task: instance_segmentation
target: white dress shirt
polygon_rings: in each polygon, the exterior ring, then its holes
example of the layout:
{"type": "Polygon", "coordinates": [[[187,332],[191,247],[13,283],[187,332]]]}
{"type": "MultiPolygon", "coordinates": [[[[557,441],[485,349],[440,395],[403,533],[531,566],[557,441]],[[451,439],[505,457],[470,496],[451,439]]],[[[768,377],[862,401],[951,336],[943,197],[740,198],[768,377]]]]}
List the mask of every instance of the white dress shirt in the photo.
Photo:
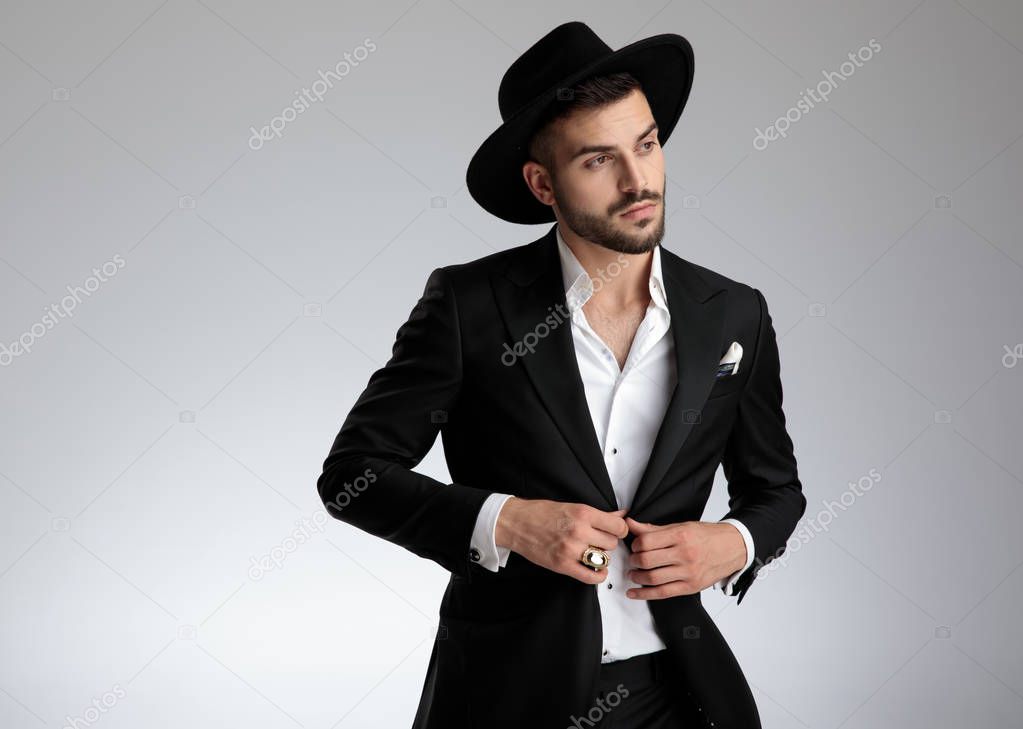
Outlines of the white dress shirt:
{"type": "MultiPolygon", "coordinates": [[[[674,340],[670,333],[670,316],[661,272],[660,245],[654,248],[649,284],[651,301],[634,338],[624,367],[620,369],[614,354],[590,326],[582,308],[593,293],[593,282],[564,240],[558,228],[557,240],[576,356],[592,421],[620,509],[629,507],[647,463],[677,378],[674,362],[674,340]]],[[[612,554],[607,579],[596,585],[603,626],[602,663],[656,651],[666,647],[656,632],[647,601],[627,597],[626,589],[642,586],[627,578],[629,549],[622,540],[612,554]]],[[[510,549],[496,546],[494,534],[499,513],[510,494],[494,493],[485,501],[475,524],[470,546],[480,553],[479,565],[494,572],[506,564],[510,549]]],[[[713,586],[733,596],[735,580],[752,564],[754,549],[750,531],[737,519],[723,519],[737,528],[745,542],[747,558],[745,566],[713,586]]]]}

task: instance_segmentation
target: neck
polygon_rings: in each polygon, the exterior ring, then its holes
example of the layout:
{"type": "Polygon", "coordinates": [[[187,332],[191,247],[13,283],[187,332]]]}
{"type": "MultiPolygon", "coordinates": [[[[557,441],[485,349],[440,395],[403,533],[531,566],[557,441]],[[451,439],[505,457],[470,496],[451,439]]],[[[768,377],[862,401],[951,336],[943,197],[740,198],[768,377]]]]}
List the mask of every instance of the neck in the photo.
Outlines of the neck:
{"type": "Polygon", "coordinates": [[[649,284],[654,250],[637,253],[624,253],[610,249],[580,237],[560,227],[563,239],[584,269],[594,282],[594,293],[590,301],[596,301],[598,306],[604,309],[621,310],[647,306],[650,300],[649,284]]]}

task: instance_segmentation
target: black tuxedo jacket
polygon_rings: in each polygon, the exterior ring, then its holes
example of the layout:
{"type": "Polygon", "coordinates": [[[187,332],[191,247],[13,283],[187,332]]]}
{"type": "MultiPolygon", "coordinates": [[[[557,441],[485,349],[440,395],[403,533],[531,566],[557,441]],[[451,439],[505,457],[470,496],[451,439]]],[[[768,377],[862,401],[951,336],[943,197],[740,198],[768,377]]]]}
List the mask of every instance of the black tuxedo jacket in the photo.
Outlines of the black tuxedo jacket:
{"type": "MultiPolygon", "coordinates": [[[[595,707],[603,632],[595,587],[538,567],[514,552],[496,574],[476,565],[470,554],[470,538],[482,502],[493,492],[587,504],[603,510],[619,509],[589,414],[574,350],[557,248],[556,225],[536,241],[466,263],[434,269],[407,322],[398,329],[391,359],[373,375],[338,432],[317,483],[320,498],[334,517],[442,565],[451,575],[439,609],[439,626],[414,727],[420,729],[565,728],[595,707]],[[446,484],[412,470],[430,450],[439,431],[453,484],[446,484]]],[[[729,513],[749,528],[755,545],[754,563],[736,584],[740,604],[760,567],[781,554],[806,505],[784,417],[777,340],[763,295],[757,290],[685,260],[662,247],[662,268],[676,349],[678,380],[629,514],[638,520],[658,524],[701,519],[719,462],[728,481],[729,513]],[[745,350],[736,374],[716,379],[717,364],[734,339],[745,350]]],[[[658,631],[667,646],[683,700],[693,707],[694,726],[755,729],[761,725],[751,690],[731,650],[702,605],[699,593],[648,602],[658,631]]]]}

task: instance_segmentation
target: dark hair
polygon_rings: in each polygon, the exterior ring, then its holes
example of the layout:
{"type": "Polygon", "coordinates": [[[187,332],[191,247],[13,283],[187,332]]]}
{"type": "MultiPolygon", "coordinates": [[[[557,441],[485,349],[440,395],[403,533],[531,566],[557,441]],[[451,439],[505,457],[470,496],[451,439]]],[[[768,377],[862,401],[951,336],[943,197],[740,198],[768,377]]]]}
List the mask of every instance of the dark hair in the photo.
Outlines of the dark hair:
{"type": "Polygon", "coordinates": [[[539,122],[527,145],[528,159],[543,165],[553,174],[554,170],[553,159],[555,132],[558,122],[580,109],[593,109],[602,107],[626,97],[635,89],[643,90],[640,81],[629,72],[618,72],[608,75],[590,77],[572,87],[558,90],[557,101],[551,105],[539,122]]]}

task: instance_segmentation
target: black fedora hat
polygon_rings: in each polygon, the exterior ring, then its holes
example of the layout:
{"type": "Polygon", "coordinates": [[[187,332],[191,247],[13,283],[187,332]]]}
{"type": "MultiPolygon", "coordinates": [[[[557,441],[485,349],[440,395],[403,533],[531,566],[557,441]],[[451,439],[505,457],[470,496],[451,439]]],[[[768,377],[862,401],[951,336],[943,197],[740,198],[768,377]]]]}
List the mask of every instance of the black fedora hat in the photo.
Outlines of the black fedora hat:
{"type": "Polygon", "coordinates": [[[508,68],[501,81],[498,94],[499,108],[503,122],[483,143],[475,153],[468,166],[466,184],[473,199],[489,212],[507,221],[522,224],[538,224],[555,221],[553,209],[537,200],[527,186],[520,170],[528,158],[527,142],[554,105],[571,99],[570,87],[592,76],[628,71],[639,80],[659,129],[658,136],[661,144],[667,141],[683,110],[691,90],[694,68],[693,51],[688,41],[678,34],[661,34],[637,41],[614,51],[583,22],[573,21],[558,26],[534,44],[508,68]]]}

